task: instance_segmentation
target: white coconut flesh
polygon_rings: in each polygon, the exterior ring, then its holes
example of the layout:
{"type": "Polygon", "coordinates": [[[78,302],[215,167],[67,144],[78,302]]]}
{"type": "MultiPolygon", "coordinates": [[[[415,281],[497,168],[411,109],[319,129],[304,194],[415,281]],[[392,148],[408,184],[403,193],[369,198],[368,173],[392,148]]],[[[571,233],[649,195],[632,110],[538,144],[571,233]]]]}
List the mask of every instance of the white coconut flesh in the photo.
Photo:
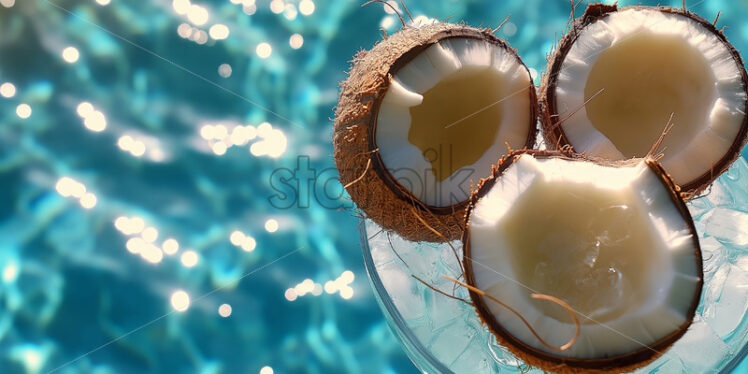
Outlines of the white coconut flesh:
{"type": "Polygon", "coordinates": [[[547,349],[536,339],[518,317],[497,304],[484,299],[496,322],[515,338],[541,351],[560,356],[587,359],[614,357],[650,346],[681,328],[699,294],[700,258],[688,224],[671,198],[670,192],[653,170],[644,163],[629,167],[607,167],[592,163],[554,158],[538,159],[525,154],[507,168],[490,190],[477,201],[471,213],[469,231],[470,259],[476,287],[506,303],[520,313],[548,344],[558,347],[569,341],[576,328],[568,312],[552,302],[530,298],[534,292],[564,299],[577,313],[582,328],[578,339],[569,350],[560,352],[547,349]]]}
{"type": "Polygon", "coordinates": [[[487,41],[471,38],[450,38],[431,45],[395,72],[378,112],[375,139],[383,163],[393,177],[417,199],[430,206],[442,207],[454,205],[467,199],[470,193],[470,181],[484,177],[501,156],[507,153],[507,144],[514,149],[524,148],[531,130],[533,107],[530,97],[531,81],[530,75],[517,56],[487,41]]]}
{"type": "Polygon", "coordinates": [[[664,139],[662,164],[677,183],[683,185],[709,172],[726,154],[737,137],[745,116],[746,90],[742,83],[740,67],[728,48],[717,36],[697,22],[685,16],[648,9],[626,9],[608,15],[585,27],[569,50],[559,72],[555,93],[559,119],[579,108],[583,108],[560,125],[575,151],[610,159],[623,159],[645,156],[662,133],[672,112],[674,127],[664,139]]]}

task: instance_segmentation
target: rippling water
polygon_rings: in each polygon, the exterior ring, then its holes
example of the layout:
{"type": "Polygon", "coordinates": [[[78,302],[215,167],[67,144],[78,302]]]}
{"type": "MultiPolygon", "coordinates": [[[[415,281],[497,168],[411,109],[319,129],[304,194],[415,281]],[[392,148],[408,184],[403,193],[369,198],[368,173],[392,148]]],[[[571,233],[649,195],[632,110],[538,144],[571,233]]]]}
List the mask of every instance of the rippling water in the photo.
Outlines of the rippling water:
{"type": "MultiPolygon", "coordinates": [[[[338,86],[355,51],[370,48],[380,37],[380,27],[394,33],[399,20],[379,4],[361,8],[359,1],[345,0],[0,0],[0,343],[0,372],[11,373],[391,373],[415,372],[383,320],[363,271],[356,219],[336,180],[330,141],[331,121],[338,86]]],[[[461,1],[406,1],[414,17],[448,18],[495,28],[509,13],[513,18],[500,31],[536,73],[544,70],[545,54],[568,20],[569,2],[559,0],[461,1]]],[[[719,0],[689,2],[697,12],[711,19],[721,10],[720,24],[729,26],[725,33],[739,49],[748,50],[748,2],[719,0]]]]}

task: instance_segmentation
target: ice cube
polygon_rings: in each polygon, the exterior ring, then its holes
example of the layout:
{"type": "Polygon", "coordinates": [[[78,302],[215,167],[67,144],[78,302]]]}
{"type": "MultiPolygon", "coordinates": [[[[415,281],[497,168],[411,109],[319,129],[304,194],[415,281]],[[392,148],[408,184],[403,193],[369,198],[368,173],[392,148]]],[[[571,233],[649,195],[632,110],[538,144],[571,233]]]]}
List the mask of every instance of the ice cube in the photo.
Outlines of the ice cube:
{"type": "Polygon", "coordinates": [[[459,279],[459,277],[462,273],[461,267],[462,251],[462,243],[459,241],[455,241],[450,243],[452,247],[445,245],[441,253],[441,269],[445,274],[459,279]]]}
{"type": "Polygon", "coordinates": [[[393,252],[389,246],[388,236],[391,234],[382,230],[379,226],[368,220],[366,222],[366,233],[368,240],[368,245],[375,267],[379,267],[392,261],[396,258],[393,252]]]}
{"type": "Polygon", "coordinates": [[[464,352],[450,367],[454,373],[463,373],[490,374],[500,372],[500,368],[496,367],[494,362],[483,355],[479,348],[480,347],[472,347],[478,343],[471,343],[470,346],[464,352]]]}
{"type": "Polygon", "coordinates": [[[719,266],[725,262],[727,249],[717,240],[712,237],[705,237],[700,239],[700,244],[702,252],[702,257],[704,270],[705,283],[709,283],[712,277],[719,267],[719,266]]]}
{"type": "Polygon", "coordinates": [[[674,356],[682,360],[686,372],[697,372],[701,373],[711,371],[730,354],[728,347],[704,320],[697,316],[685,335],[673,345],[672,349],[664,353],[672,358],[674,356]]]}
{"type": "Polygon", "coordinates": [[[728,266],[723,265],[716,270],[716,271],[712,273],[710,279],[705,283],[702,295],[702,300],[699,307],[703,310],[702,314],[705,316],[710,316],[710,313],[714,313],[713,305],[718,302],[724,286],[729,270],[728,266]]]}
{"type": "Polygon", "coordinates": [[[714,209],[711,215],[705,221],[705,233],[716,238],[723,243],[740,247],[748,247],[748,213],[738,211],[720,207],[714,209]]]}
{"type": "Polygon", "coordinates": [[[690,213],[694,219],[698,218],[713,207],[709,200],[705,197],[700,197],[690,201],[687,205],[690,213]]]}
{"type": "Polygon", "coordinates": [[[410,272],[432,285],[441,279],[441,274],[438,274],[437,264],[439,264],[442,247],[435,247],[431,245],[420,243],[406,242],[402,243],[395,243],[394,247],[400,256],[408,265],[410,272]]]}
{"type": "Polygon", "coordinates": [[[748,307],[748,271],[732,264],[725,264],[718,271],[723,281],[720,288],[710,292],[719,292],[715,301],[706,304],[704,313],[704,319],[714,330],[716,334],[723,338],[727,337],[739,326],[748,307]]]}
{"type": "Polygon", "coordinates": [[[733,191],[732,195],[735,199],[735,203],[734,208],[744,211],[748,211],[748,164],[744,158],[740,158],[735,161],[727,173],[724,174],[717,180],[733,191]]]}
{"type": "Polygon", "coordinates": [[[719,179],[707,188],[707,192],[705,197],[711,205],[716,206],[734,206],[735,200],[731,190],[728,186],[725,185],[725,181],[723,179],[719,179]]]}
{"type": "Polygon", "coordinates": [[[377,268],[380,278],[387,292],[402,316],[406,320],[412,320],[420,318],[423,316],[426,308],[423,296],[418,292],[418,288],[409,273],[399,264],[394,261],[377,268]]]}
{"type": "Polygon", "coordinates": [[[651,364],[645,367],[639,369],[634,373],[641,374],[647,373],[668,374],[680,374],[685,372],[684,368],[683,363],[679,358],[672,355],[665,354],[651,364]]]}
{"type": "Polygon", "coordinates": [[[451,366],[468,347],[471,341],[476,336],[476,331],[467,327],[464,322],[454,328],[447,329],[438,334],[430,341],[428,345],[434,356],[447,366],[451,366]]]}
{"type": "MultiPolygon", "coordinates": [[[[464,325],[464,320],[461,306],[462,302],[452,299],[431,290],[428,290],[427,303],[429,303],[430,318],[432,323],[432,327],[435,331],[439,331],[457,323],[464,325]]],[[[440,285],[439,289],[451,295],[452,291],[451,286],[447,285],[446,286],[440,285]]]]}

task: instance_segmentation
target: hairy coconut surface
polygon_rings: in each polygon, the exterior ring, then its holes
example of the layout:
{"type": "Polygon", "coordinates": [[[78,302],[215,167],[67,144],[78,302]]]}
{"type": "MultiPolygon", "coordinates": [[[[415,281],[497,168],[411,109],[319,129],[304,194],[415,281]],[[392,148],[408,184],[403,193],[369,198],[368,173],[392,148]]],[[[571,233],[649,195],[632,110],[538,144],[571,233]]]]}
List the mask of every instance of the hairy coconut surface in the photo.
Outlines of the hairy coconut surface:
{"type": "MultiPolygon", "coordinates": [[[[489,29],[480,29],[458,24],[444,23],[436,23],[417,27],[409,26],[377,43],[370,51],[361,51],[355,57],[347,79],[342,84],[333,127],[334,158],[340,174],[340,180],[357,206],[371,219],[385,229],[394,231],[408,240],[437,242],[459,239],[463,231],[464,213],[467,200],[444,206],[432,206],[416,198],[410,190],[397,181],[383,163],[375,137],[378,111],[384,97],[393,81],[393,74],[429,47],[443,40],[453,38],[466,38],[482,40],[505,49],[516,56],[516,52],[503,41],[494,36],[489,29]]],[[[528,126],[529,131],[524,146],[529,148],[534,142],[536,133],[535,122],[537,101],[534,87],[529,87],[528,94],[532,105],[530,109],[532,121],[528,126]]],[[[486,176],[491,170],[485,170],[486,176]]],[[[496,159],[502,156],[497,154],[496,159]]]]}
{"type": "MultiPolygon", "coordinates": [[[[655,129],[646,129],[638,132],[633,124],[629,130],[641,138],[640,144],[612,144],[606,137],[612,134],[583,126],[576,126],[576,122],[600,118],[600,105],[622,111],[628,105],[642,113],[627,112],[632,118],[646,116],[648,112],[670,112],[669,104],[685,113],[679,117],[677,112],[673,122],[675,131],[665,138],[664,158],[661,162],[685,192],[692,196],[705,188],[731,165],[748,139],[748,118],[745,114],[748,109],[748,78],[738,51],[729,43],[723,33],[710,22],[693,13],[681,8],[632,6],[619,9],[616,5],[591,4],[583,15],[575,20],[549,59],[549,67],[544,75],[540,93],[541,119],[545,141],[549,149],[558,149],[571,146],[574,151],[612,159],[630,158],[635,149],[648,149],[666,125],[668,115],[662,115],[655,129]],[[662,95],[662,102],[634,103],[639,97],[615,99],[620,93],[609,92],[607,99],[604,89],[597,98],[585,91],[584,98],[590,101],[584,104],[579,100],[580,108],[559,108],[558,88],[563,70],[589,63],[590,77],[594,73],[596,58],[604,59],[606,52],[638,37],[644,49],[672,49],[675,54],[703,53],[707,59],[709,54],[723,53],[728,57],[710,64],[707,73],[714,82],[714,98],[711,89],[703,92],[706,96],[700,99],[694,90],[693,104],[672,97],[689,94],[682,89],[673,95],[662,95]],[[666,37],[659,41],[647,40],[647,33],[666,23],[658,18],[644,31],[612,31],[622,39],[613,39],[612,47],[599,47],[594,44],[606,45],[611,41],[591,39],[590,34],[597,38],[611,27],[597,21],[608,21],[610,16],[626,11],[659,12],[661,18],[677,19],[703,35],[699,36],[683,36],[683,43],[690,38],[691,45],[699,39],[702,46],[692,51],[679,51],[676,45],[680,35],[672,35],[672,45],[666,45],[669,34],[658,30],[657,35],[666,37]],[[592,49],[603,49],[602,53],[597,53],[564,69],[564,64],[573,46],[577,42],[593,45],[592,49]],[[698,113],[698,106],[705,106],[706,113],[698,113]],[[598,30],[585,36],[584,30],[598,30]],[[711,78],[712,72],[723,74],[711,78]],[[735,76],[724,72],[735,70],[735,76]],[[565,127],[563,120],[572,124],[565,127]],[[581,141],[582,138],[598,140],[581,141]]],[[[672,60],[673,68],[664,72],[670,74],[678,72],[689,76],[667,80],[675,87],[703,86],[697,76],[700,70],[698,59],[690,58],[685,60],[672,60]]],[[[645,71],[648,55],[642,55],[635,58],[645,71]]],[[[610,85],[624,86],[630,84],[624,78],[610,85]]],[[[563,83],[567,85],[585,85],[583,81],[563,83]]],[[[651,80],[667,79],[661,74],[651,80]]],[[[658,64],[668,66],[666,59],[658,64]]],[[[625,134],[626,129],[613,130],[625,134]]]]}
{"type": "MultiPolygon", "coordinates": [[[[525,306],[531,304],[522,297],[503,298],[497,295],[508,295],[515,291],[507,291],[507,287],[515,287],[528,294],[537,290],[528,291],[525,284],[517,287],[503,279],[512,279],[512,271],[507,268],[485,270],[485,264],[492,255],[484,250],[481,258],[476,252],[471,234],[471,220],[478,203],[487,196],[498,183],[507,184],[503,189],[528,191],[533,182],[514,172],[511,176],[505,176],[508,170],[519,161],[522,156],[530,156],[540,161],[556,159],[589,164],[589,169],[597,169],[601,166],[611,169],[624,168],[642,170],[647,173],[653,189],[660,190],[659,200],[653,203],[653,209],[667,209],[669,218],[676,217],[687,232],[681,232],[674,236],[667,236],[678,250],[673,263],[679,269],[693,269],[694,279],[688,281],[694,292],[684,294],[681,288],[670,290],[664,295],[653,295],[657,299],[669,300],[677,294],[681,316],[674,319],[682,321],[675,325],[659,321],[646,327],[650,332],[638,331],[647,323],[630,321],[641,316],[637,311],[600,324],[595,320],[587,320],[581,313],[582,330],[575,344],[568,351],[556,352],[543,349],[514,315],[497,307],[484,297],[472,291],[470,296],[482,321],[486,324],[501,344],[529,364],[545,370],[563,373],[592,372],[615,372],[630,371],[645,365],[658,357],[685,333],[692,321],[699,301],[703,279],[700,247],[692,219],[677,187],[658,162],[650,160],[611,161],[591,158],[568,152],[527,150],[514,152],[502,159],[489,178],[482,180],[478,188],[472,196],[466,212],[466,228],[463,238],[463,245],[465,276],[467,283],[493,295],[511,306],[524,316],[540,335],[556,343],[567,341],[574,330],[575,325],[555,320],[553,308],[563,316],[563,310],[552,305],[548,306],[545,316],[537,316],[525,306]],[[594,343],[595,335],[604,334],[610,330],[600,329],[621,322],[630,326],[620,334],[627,336],[648,336],[654,330],[660,329],[657,340],[640,345],[638,340],[627,341],[619,336],[609,336],[628,344],[622,353],[600,355],[609,338],[599,345],[594,343]],[[486,284],[478,284],[478,278],[495,277],[494,273],[500,273],[500,277],[486,284]],[[643,170],[640,162],[644,162],[643,170]]],[[[596,174],[581,178],[591,183],[614,184],[609,178],[614,175],[595,177],[596,174]]],[[[554,175],[546,178],[569,178],[570,183],[577,183],[574,175],[554,175]]],[[[496,215],[507,203],[500,206],[487,212],[483,206],[483,214],[496,215]]],[[[498,246],[507,245],[505,236],[490,245],[498,246]]],[[[500,263],[511,263],[514,259],[505,257],[500,263]]],[[[648,191],[641,191],[642,199],[647,200],[648,191]]],[[[578,312],[582,306],[569,303],[578,312]]],[[[569,215],[568,220],[578,220],[582,218],[569,215]]],[[[668,234],[659,229],[660,234],[668,234]]]]}

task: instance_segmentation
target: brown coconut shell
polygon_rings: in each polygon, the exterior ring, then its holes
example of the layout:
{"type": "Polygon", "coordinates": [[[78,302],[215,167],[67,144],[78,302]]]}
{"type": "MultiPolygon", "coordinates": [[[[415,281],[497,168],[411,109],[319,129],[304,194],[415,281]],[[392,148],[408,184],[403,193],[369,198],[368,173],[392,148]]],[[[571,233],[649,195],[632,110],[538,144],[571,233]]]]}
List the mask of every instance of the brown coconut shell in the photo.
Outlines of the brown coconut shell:
{"type": "MultiPolygon", "coordinates": [[[[539,101],[541,113],[540,118],[544,138],[548,149],[562,149],[573,148],[565,134],[562,127],[557,125],[560,119],[556,103],[555,91],[557,84],[557,79],[563,63],[572,45],[576,42],[581,30],[587,26],[616,12],[628,9],[647,9],[684,16],[700,24],[707,30],[715,35],[730,51],[740,70],[744,89],[748,89],[748,75],[745,70],[743,61],[738,51],[727,39],[723,32],[715,27],[715,23],[710,22],[695,13],[691,12],[684,8],[678,8],[663,6],[658,7],[634,6],[619,8],[615,5],[597,4],[590,4],[583,15],[574,20],[570,29],[562,38],[554,52],[549,55],[548,68],[543,77],[539,101]]],[[[735,161],[740,155],[741,150],[748,140],[748,116],[745,116],[741,128],[732,144],[721,159],[713,165],[712,169],[693,180],[680,186],[685,193],[684,197],[688,199],[701,193],[735,161]]],[[[743,111],[748,114],[748,99],[743,111]]]]}
{"type": "MultiPolygon", "coordinates": [[[[505,42],[492,34],[490,29],[480,29],[464,25],[443,22],[419,27],[407,27],[377,43],[370,51],[360,51],[355,56],[347,79],[340,84],[341,89],[333,126],[334,159],[340,174],[340,180],[355,203],[367,216],[383,228],[396,233],[407,240],[437,242],[459,239],[462,235],[465,209],[468,200],[446,207],[429,206],[420,201],[394,178],[385,166],[378,151],[375,135],[379,108],[394,73],[431,45],[448,38],[471,38],[483,40],[502,47],[516,56],[516,51],[505,42]]],[[[537,98],[534,86],[529,91],[532,106],[531,121],[528,125],[529,131],[525,147],[532,147],[536,138],[537,98]]]]}
{"type": "MultiPolygon", "coordinates": [[[[499,324],[490,310],[484,297],[474,292],[469,292],[470,297],[482,322],[487,325],[498,341],[526,363],[544,370],[560,373],[615,373],[632,371],[653,361],[663,354],[670,346],[683,336],[692,322],[699,303],[703,282],[703,271],[701,251],[697,233],[692,219],[679,188],[673,181],[660,164],[652,159],[644,159],[648,167],[653,170],[662,184],[670,193],[670,197],[688,226],[692,235],[698,272],[699,282],[690,307],[686,315],[686,321],[670,334],[653,344],[619,356],[596,359],[577,359],[554,355],[537,349],[517,339],[499,324]]],[[[463,237],[463,262],[466,282],[477,288],[471,257],[470,234],[470,216],[475,204],[491,189],[507,168],[523,154],[529,154],[536,158],[558,158],[569,160],[592,162],[605,166],[632,166],[643,159],[637,159],[614,161],[593,158],[567,151],[520,150],[512,152],[501,160],[493,170],[491,176],[482,180],[472,195],[466,213],[465,229],[463,237]]]]}

